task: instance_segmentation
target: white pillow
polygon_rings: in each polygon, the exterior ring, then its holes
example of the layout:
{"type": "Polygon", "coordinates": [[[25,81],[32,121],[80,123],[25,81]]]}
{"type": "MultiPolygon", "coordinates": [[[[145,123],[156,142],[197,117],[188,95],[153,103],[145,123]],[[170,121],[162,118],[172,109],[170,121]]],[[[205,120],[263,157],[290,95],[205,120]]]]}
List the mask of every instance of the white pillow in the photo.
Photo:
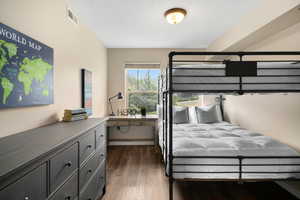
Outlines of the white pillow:
{"type": "Polygon", "coordinates": [[[216,105],[210,105],[212,106],[200,107],[196,107],[196,111],[198,122],[199,123],[215,123],[220,122],[218,117],[216,105]]]}
{"type": "Polygon", "coordinates": [[[215,104],[218,118],[218,119],[221,123],[223,120],[223,118],[220,105],[219,104],[215,104]]]}
{"type": "Polygon", "coordinates": [[[198,124],[197,116],[196,113],[195,106],[191,106],[193,107],[189,107],[189,123],[192,124],[198,124]]]}
{"type": "Polygon", "coordinates": [[[185,107],[175,106],[173,110],[173,122],[176,124],[182,124],[189,123],[189,111],[188,107],[185,107]]]}
{"type": "Polygon", "coordinates": [[[220,105],[218,104],[209,104],[211,105],[201,106],[201,108],[204,108],[202,109],[207,110],[213,106],[216,106],[216,110],[219,123],[220,122],[224,121],[223,120],[221,109],[220,105]]]}

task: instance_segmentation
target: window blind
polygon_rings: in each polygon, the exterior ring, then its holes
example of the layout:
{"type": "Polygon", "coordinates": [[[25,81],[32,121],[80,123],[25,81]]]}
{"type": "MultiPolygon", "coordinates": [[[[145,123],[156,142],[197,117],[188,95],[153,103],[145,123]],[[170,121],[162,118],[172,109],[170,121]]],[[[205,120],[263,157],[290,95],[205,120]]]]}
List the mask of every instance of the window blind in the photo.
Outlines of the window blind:
{"type": "Polygon", "coordinates": [[[150,64],[146,63],[126,63],[125,66],[125,68],[132,69],[160,69],[160,64],[158,63],[148,63],[150,64]]]}

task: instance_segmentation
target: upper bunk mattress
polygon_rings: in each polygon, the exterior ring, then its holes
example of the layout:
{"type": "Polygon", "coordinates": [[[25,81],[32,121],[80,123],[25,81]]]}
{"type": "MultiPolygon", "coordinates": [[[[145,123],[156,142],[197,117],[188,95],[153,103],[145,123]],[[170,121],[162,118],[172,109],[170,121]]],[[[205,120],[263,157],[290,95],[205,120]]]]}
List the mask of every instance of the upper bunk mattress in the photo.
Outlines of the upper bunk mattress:
{"type": "MultiPolygon", "coordinates": [[[[299,153],[287,145],[279,142],[269,137],[258,133],[243,129],[238,126],[225,122],[210,124],[184,124],[174,125],[173,136],[173,155],[176,156],[250,156],[300,156],[299,153]]],[[[175,158],[173,162],[174,178],[189,178],[222,179],[239,179],[239,160],[236,158],[175,158]],[[206,166],[202,164],[211,164],[206,166]]],[[[300,178],[300,174],[295,172],[300,172],[300,165],[295,165],[300,163],[300,159],[296,158],[256,158],[254,159],[246,158],[242,160],[243,167],[242,168],[243,173],[241,178],[248,179],[273,179],[300,178]],[[254,173],[256,172],[266,172],[264,173],[254,173]]],[[[160,141],[162,137],[160,134],[160,141]]]]}
{"type": "MultiPolygon", "coordinates": [[[[173,70],[173,89],[182,91],[189,90],[200,90],[204,91],[209,90],[214,90],[218,91],[227,90],[235,90],[235,91],[240,89],[240,78],[238,77],[226,76],[226,65],[221,63],[217,64],[205,63],[206,64],[190,65],[176,65],[173,70]]],[[[257,76],[253,77],[242,77],[242,86],[244,91],[251,90],[300,90],[300,62],[257,62],[257,76]]]]}

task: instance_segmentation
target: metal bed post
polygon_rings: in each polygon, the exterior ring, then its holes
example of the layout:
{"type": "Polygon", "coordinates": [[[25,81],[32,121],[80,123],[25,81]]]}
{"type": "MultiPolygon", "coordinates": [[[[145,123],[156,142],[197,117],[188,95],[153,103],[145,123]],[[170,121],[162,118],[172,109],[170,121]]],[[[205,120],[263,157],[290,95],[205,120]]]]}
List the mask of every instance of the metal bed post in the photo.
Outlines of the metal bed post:
{"type": "Polygon", "coordinates": [[[221,112],[223,122],[225,120],[225,116],[223,115],[225,115],[224,110],[224,101],[226,100],[223,95],[219,95],[218,99],[219,97],[219,104],[221,112]]]}
{"type": "Polygon", "coordinates": [[[165,88],[163,89],[167,90],[165,92],[165,160],[166,166],[165,164],[166,169],[165,172],[167,177],[168,176],[169,176],[167,172],[168,160],[168,130],[168,100],[169,99],[168,96],[168,68],[166,68],[166,74],[165,78],[166,76],[165,83],[165,88]]]}
{"type": "Polygon", "coordinates": [[[243,178],[242,175],[243,171],[242,170],[242,166],[243,156],[238,155],[237,157],[239,161],[239,178],[238,183],[241,184],[243,183],[242,178],[243,178]]]}
{"type": "MultiPolygon", "coordinates": [[[[242,76],[239,76],[239,94],[242,95],[243,95],[243,80],[242,76]]],[[[240,59],[240,61],[243,61],[243,56],[241,53],[238,55],[240,59]]]]}
{"type": "Polygon", "coordinates": [[[165,119],[165,94],[163,90],[162,93],[162,103],[161,101],[162,105],[162,124],[163,128],[162,126],[163,136],[163,143],[162,147],[161,151],[162,149],[163,159],[163,163],[165,163],[165,156],[164,158],[165,152],[165,124],[166,126],[165,119]]]}
{"type": "MultiPolygon", "coordinates": [[[[169,128],[168,125],[168,94],[166,91],[165,98],[166,98],[165,101],[166,110],[165,111],[165,124],[166,122],[165,129],[165,154],[166,170],[167,168],[168,158],[168,140],[169,142],[168,133],[169,128]]],[[[168,175],[167,170],[166,171],[167,177],[168,175]]]]}
{"type": "Polygon", "coordinates": [[[169,73],[168,78],[169,76],[168,85],[168,91],[169,109],[169,149],[168,147],[169,151],[169,200],[173,200],[173,157],[173,87],[172,78],[173,60],[174,52],[170,52],[169,57],[169,73]]]}
{"type": "Polygon", "coordinates": [[[163,159],[165,166],[165,173],[167,177],[168,175],[167,170],[168,148],[167,143],[168,145],[168,134],[167,136],[168,129],[168,125],[167,106],[167,93],[168,92],[164,91],[163,96],[164,100],[163,101],[163,159]]]}

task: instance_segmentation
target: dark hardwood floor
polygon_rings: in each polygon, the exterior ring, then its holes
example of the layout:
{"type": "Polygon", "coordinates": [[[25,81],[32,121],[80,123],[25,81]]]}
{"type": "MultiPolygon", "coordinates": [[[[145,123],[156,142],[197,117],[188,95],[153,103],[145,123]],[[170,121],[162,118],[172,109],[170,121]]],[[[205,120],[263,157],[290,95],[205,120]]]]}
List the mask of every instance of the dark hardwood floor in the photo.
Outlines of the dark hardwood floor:
{"type": "MultiPolygon", "coordinates": [[[[168,200],[168,180],[165,175],[160,153],[155,152],[154,147],[150,146],[123,146],[121,147],[109,147],[108,158],[108,182],[105,195],[103,200],[168,200]]],[[[230,182],[179,182],[174,184],[174,200],[294,200],[298,199],[291,195],[276,184],[271,182],[267,183],[247,183],[241,184],[230,182]]]]}

